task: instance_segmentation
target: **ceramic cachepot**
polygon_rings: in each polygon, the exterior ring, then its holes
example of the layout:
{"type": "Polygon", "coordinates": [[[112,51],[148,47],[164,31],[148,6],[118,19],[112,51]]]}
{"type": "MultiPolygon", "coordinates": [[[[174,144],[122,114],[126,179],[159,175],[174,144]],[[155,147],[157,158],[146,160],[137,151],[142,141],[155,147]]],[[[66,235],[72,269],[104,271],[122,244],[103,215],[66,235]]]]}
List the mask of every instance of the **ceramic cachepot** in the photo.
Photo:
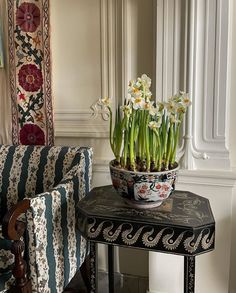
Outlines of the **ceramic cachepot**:
{"type": "Polygon", "coordinates": [[[131,171],[120,168],[113,165],[114,161],[111,161],[109,167],[110,165],[110,172],[113,186],[120,195],[131,205],[138,208],[151,208],[160,206],[164,200],[168,198],[175,188],[175,184],[178,172],[178,167],[174,169],[168,171],[154,172],[139,172],[131,171]]]}

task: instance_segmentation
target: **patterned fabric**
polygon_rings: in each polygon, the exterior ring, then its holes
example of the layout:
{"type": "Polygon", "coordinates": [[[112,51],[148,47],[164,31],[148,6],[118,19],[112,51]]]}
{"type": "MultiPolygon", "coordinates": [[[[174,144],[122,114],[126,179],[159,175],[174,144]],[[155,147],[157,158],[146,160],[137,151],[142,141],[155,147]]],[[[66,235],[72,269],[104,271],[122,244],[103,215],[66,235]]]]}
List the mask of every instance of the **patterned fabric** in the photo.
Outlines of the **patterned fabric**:
{"type": "Polygon", "coordinates": [[[7,289],[9,289],[10,285],[13,284],[14,280],[11,272],[12,266],[14,262],[14,255],[10,252],[12,242],[9,240],[3,238],[2,233],[2,227],[0,224],[0,291],[1,293],[6,292],[7,289]]]}
{"type": "Polygon", "coordinates": [[[9,273],[0,274],[0,292],[3,293],[7,292],[7,291],[14,282],[14,279],[11,272],[7,272],[9,273]]]}
{"type": "Polygon", "coordinates": [[[12,104],[12,135],[14,144],[37,145],[53,145],[54,136],[53,125],[53,119],[51,95],[50,55],[49,20],[49,0],[17,0],[8,0],[8,7],[9,31],[9,51],[10,73],[10,80],[12,104]]]}
{"type": "Polygon", "coordinates": [[[26,244],[29,259],[30,275],[32,280],[33,292],[49,292],[53,293],[62,292],[63,288],[67,285],[84,260],[87,249],[87,244],[84,238],[77,233],[75,225],[75,211],[78,201],[82,198],[89,192],[91,184],[91,178],[92,152],[90,148],[68,147],[14,146],[8,146],[2,145],[0,148],[0,181],[1,215],[14,204],[25,197],[30,198],[30,208],[27,213],[26,217],[27,223],[28,241],[26,244]]]}
{"type": "Polygon", "coordinates": [[[14,256],[11,252],[11,246],[12,242],[9,240],[5,239],[2,235],[2,227],[0,224],[0,275],[10,272],[12,268],[12,266],[14,262],[14,256]]]}

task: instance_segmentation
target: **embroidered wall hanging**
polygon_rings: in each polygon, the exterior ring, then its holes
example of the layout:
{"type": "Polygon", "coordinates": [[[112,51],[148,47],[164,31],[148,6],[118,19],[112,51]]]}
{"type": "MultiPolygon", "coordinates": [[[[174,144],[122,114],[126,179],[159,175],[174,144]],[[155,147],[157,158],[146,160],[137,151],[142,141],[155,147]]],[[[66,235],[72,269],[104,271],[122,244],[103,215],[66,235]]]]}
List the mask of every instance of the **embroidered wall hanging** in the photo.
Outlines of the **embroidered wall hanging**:
{"type": "Polygon", "coordinates": [[[12,104],[12,136],[14,144],[37,145],[53,145],[54,139],[53,120],[51,90],[51,74],[50,51],[49,18],[49,0],[33,0],[29,1],[13,0],[8,0],[9,38],[10,83],[12,104]]]}

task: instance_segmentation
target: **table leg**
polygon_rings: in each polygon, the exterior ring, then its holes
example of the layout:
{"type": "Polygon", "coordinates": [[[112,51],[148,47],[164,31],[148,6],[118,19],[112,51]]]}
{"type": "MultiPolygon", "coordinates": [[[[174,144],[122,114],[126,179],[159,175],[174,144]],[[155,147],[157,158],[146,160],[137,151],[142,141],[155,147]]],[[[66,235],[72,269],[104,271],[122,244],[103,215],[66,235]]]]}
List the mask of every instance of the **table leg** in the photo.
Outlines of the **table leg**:
{"type": "Polygon", "coordinates": [[[90,242],[90,293],[96,293],[97,291],[98,285],[97,287],[98,282],[97,265],[97,258],[96,247],[96,243],[91,241],[90,242]]]}
{"type": "Polygon", "coordinates": [[[195,289],[195,257],[193,256],[184,256],[184,293],[194,293],[195,289]]]}
{"type": "Polygon", "coordinates": [[[109,293],[114,293],[114,249],[112,245],[108,245],[108,270],[109,286],[109,293]]]}

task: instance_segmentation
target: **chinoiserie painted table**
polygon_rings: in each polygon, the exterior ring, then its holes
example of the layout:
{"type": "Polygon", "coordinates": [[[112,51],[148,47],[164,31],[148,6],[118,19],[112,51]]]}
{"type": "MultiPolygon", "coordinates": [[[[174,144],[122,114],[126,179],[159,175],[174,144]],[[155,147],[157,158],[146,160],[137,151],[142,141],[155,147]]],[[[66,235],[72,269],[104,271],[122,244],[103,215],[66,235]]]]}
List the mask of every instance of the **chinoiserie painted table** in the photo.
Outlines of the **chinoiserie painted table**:
{"type": "Polygon", "coordinates": [[[195,256],[210,251],[214,249],[215,231],[215,222],[208,199],[187,191],[175,191],[160,207],[149,209],[140,209],[134,208],[127,204],[117,193],[112,186],[103,186],[92,189],[88,195],[79,202],[77,213],[77,220],[78,228],[82,234],[90,241],[90,260],[91,282],[91,292],[97,292],[97,279],[96,242],[108,244],[108,262],[109,284],[109,293],[114,293],[113,245],[124,246],[180,255],[184,255],[184,293],[193,293],[195,285],[195,256]]]}

